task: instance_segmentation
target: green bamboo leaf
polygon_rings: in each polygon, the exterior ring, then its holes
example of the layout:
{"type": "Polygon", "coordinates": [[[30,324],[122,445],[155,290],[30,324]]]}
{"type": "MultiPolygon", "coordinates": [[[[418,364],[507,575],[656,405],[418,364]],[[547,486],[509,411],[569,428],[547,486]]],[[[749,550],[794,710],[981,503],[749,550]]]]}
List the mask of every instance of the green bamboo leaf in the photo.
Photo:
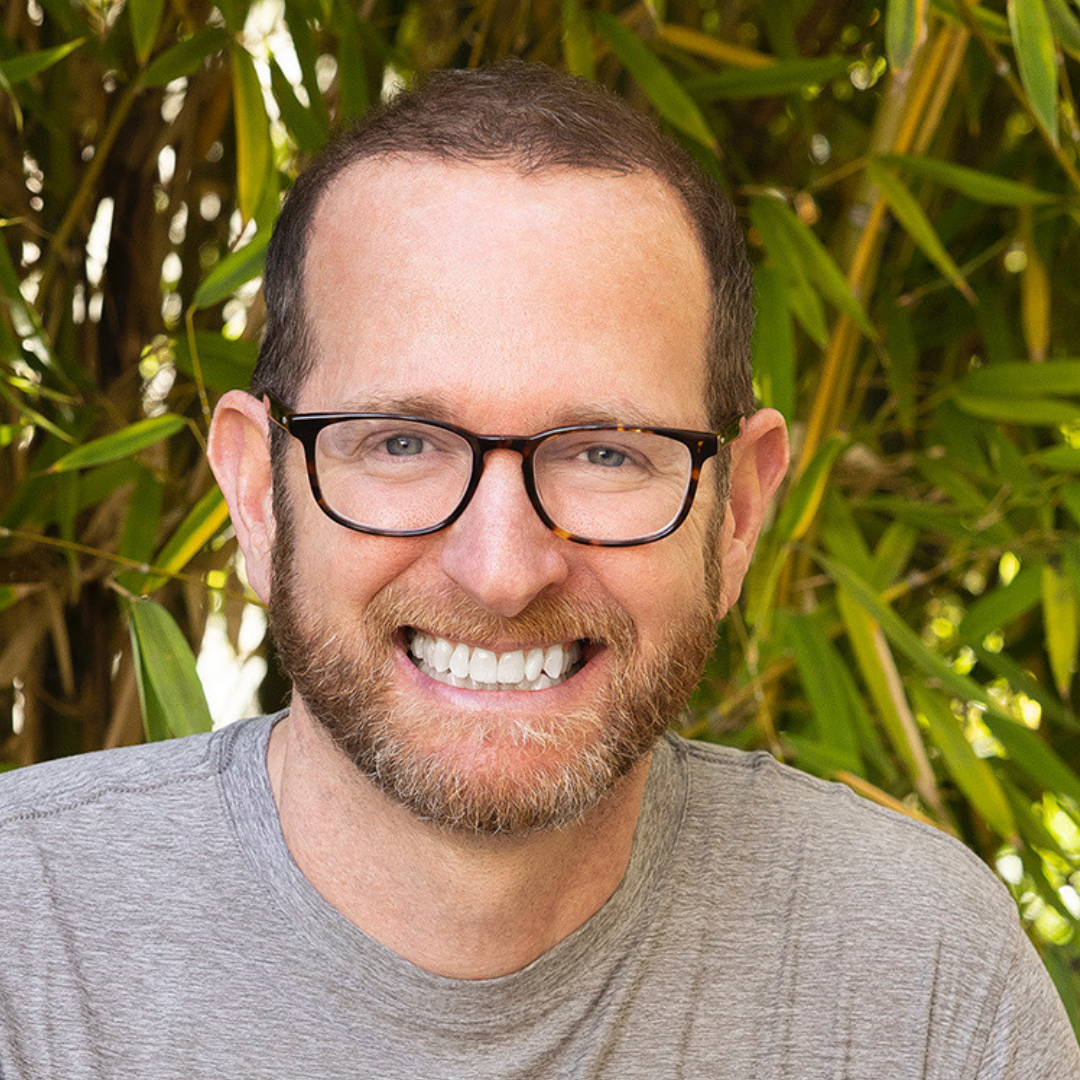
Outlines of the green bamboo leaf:
{"type": "MultiPolygon", "coordinates": [[[[1062,485],[1058,490],[1059,497],[1063,506],[1072,517],[1075,523],[1080,526],[1080,483],[1073,482],[1062,485]]],[[[1079,460],[1080,458],[1080,452],[1076,453],[1079,460]]],[[[1078,461],[1078,468],[1080,468],[1080,460],[1078,461]]]]}
{"type": "Polygon", "coordinates": [[[975,754],[947,700],[914,682],[909,689],[917,710],[927,721],[931,737],[940,752],[948,772],[969,801],[999,837],[1008,842],[1016,839],[1017,827],[1009,802],[990,764],[975,754]]]}
{"type": "Polygon", "coordinates": [[[863,765],[860,751],[859,724],[853,714],[855,703],[861,704],[846,668],[817,621],[810,617],[790,614],[783,621],[783,632],[795,656],[801,683],[811,707],[820,741],[857,765],[853,771],[862,773],[863,765]]]}
{"type": "Polygon", "coordinates": [[[1080,396],[1080,360],[1054,360],[1043,363],[1020,362],[996,363],[972,370],[960,383],[960,392],[982,398],[1001,397],[1009,400],[1018,397],[1042,397],[1048,395],[1080,396]]]}
{"type": "Polygon", "coordinates": [[[989,711],[982,717],[992,735],[999,741],[1010,759],[1043,790],[1057,792],[1080,804],[1080,779],[1058,754],[1041,739],[1036,733],[995,711],[989,711]]]}
{"type": "Polygon", "coordinates": [[[153,560],[153,565],[166,573],[145,577],[137,589],[144,595],[154,591],[168,580],[168,575],[180,572],[214,535],[220,531],[228,521],[228,509],[219,488],[215,484],[189,512],[176,530],[153,560]]]}
{"type": "Polygon", "coordinates": [[[237,147],[237,187],[239,208],[244,221],[250,220],[257,212],[272,157],[269,124],[259,80],[250,54],[240,46],[235,46],[229,51],[233,90],[233,107],[237,147]]]}
{"type": "Polygon", "coordinates": [[[47,469],[49,473],[65,472],[115,461],[128,457],[175,434],[187,426],[186,418],[173,414],[165,414],[137,422],[121,430],[91,441],[62,456],[47,469]]]}
{"type": "Polygon", "coordinates": [[[307,20],[303,4],[295,0],[285,0],[285,19],[301,70],[301,79],[307,93],[310,108],[324,136],[329,130],[330,123],[326,102],[318,85],[317,62],[320,51],[316,45],[311,26],[307,20]]]}
{"type": "Polygon", "coordinates": [[[338,99],[337,122],[358,118],[366,112],[368,107],[367,70],[364,57],[364,50],[357,17],[351,5],[339,4],[334,7],[334,30],[338,40],[337,56],[338,68],[338,99]]]}
{"type": "Polygon", "coordinates": [[[981,397],[959,392],[953,399],[961,409],[973,416],[1026,426],[1054,426],[1062,424],[1072,424],[1080,420],[1080,404],[1055,399],[1029,398],[1009,400],[1002,398],[981,397]]]}
{"type": "Polygon", "coordinates": [[[917,532],[902,522],[895,521],[889,523],[882,534],[873,555],[874,565],[869,581],[881,589],[885,589],[895,581],[905,572],[918,545],[920,538],[917,532]]]}
{"type": "MultiPolygon", "coordinates": [[[[256,342],[242,339],[229,339],[210,331],[196,331],[194,335],[198,361],[203,380],[208,388],[223,393],[231,389],[245,389],[249,386],[258,355],[258,346],[256,342]]],[[[171,340],[170,344],[176,367],[193,379],[195,374],[188,336],[184,334],[171,340]]]]}
{"type": "Polygon", "coordinates": [[[895,397],[897,416],[902,430],[909,435],[914,434],[916,422],[916,394],[918,363],[918,352],[910,313],[899,306],[889,304],[885,320],[885,343],[887,362],[887,375],[890,389],[895,397]]]}
{"type": "Polygon", "coordinates": [[[197,310],[210,307],[228,298],[241,287],[262,273],[266,257],[266,251],[271,235],[270,227],[258,231],[248,244],[222,259],[199,285],[192,301],[192,307],[197,310]]]}
{"type": "Polygon", "coordinates": [[[812,231],[781,200],[770,197],[758,197],[751,203],[751,219],[763,237],[784,235],[791,251],[796,253],[804,277],[813,284],[830,303],[849,317],[864,334],[874,340],[877,336],[873,326],[832,256],[812,231]]]}
{"type": "Polygon", "coordinates": [[[950,162],[925,157],[896,154],[877,155],[876,161],[888,166],[893,166],[917,176],[936,181],[979,202],[991,205],[1010,205],[1015,206],[1047,204],[1061,202],[1061,197],[1052,193],[1041,191],[1026,184],[1002,178],[992,174],[950,162]]]}
{"type": "Polygon", "coordinates": [[[164,491],[163,486],[149,470],[139,466],[139,472],[132,492],[119,549],[121,555],[134,560],[146,561],[152,553],[160,520],[164,491]]]}
{"type": "Polygon", "coordinates": [[[152,600],[140,599],[129,604],[130,633],[137,669],[140,695],[148,737],[182,736],[210,730],[212,724],[204,693],[196,671],[195,658],[182,632],[166,609],[152,600]]]}
{"type": "Polygon", "coordinates": [[[7,60],[0,61],[0,70],[9,87],[17,85],[46,70],[63,59],[86,42],[87,38],[83,37],[59,46],[47,49],[15,56],[7,60]]]}
{"type": "Polygon", "coordinates": [[[815,517],[823,497],[832,467],[847,441],[839,436],[832,436],[823,443],[811,461],[788,494],[773,530],[772,541],[779,546],[801,538],[809,528],[815,517]]]}
{"type": "Polygon", "coordinates": [[[1069,577],[1057,572],[1049,564],[1043,564],[1041,577],[1043,616],[1047,651],[1056,688],[1063,699],[1068,698],[1076,666],[1078,647],[1080,643],[1080,621],[1076,596],[1069,577]]]}
{"type": "Polygon", "coordinates": [[[811,772],[821,777],[830,778],[841,772],[858,774],[861,767],[859,760],[843,750],[824,742],[791,732],[785,731],[782,737],[784,746],[793,751],[796,763],[800,769],[811,772]]]}
{"type": "Polygon", "coordinates": [[[591,80],[595,80],[595,57],[589,23],[583,14],[577,0],[562,0],[561,6],[562,32],[562,52],[567,71],[571,74],[591,80]]]}
{"type": "Polygon", "coordinates": [[[132,39],[136,56],[141,66],[145,65],[153,48],[164,11],[165,0],[127,0],[127,7],[130,18],[132,39]]]}
{"type": "Polygon", "coordinates": [[[1073,12],[1067,0],[1046,0],[1046,9],[1054,37],[1064,49],[1080,57],[1080,21],[1073,12]]]}
{"type": "Polygon", "coordinates": [[[898,71],[906,67],[917,46],[925,38],[926,0],[889,0],[886,8],[885,23],[885,36],[886,54],[893,70],[898,71]]]}
{"type": "Polygon", "coordinates": [[[1055,472],[1080,472],[1080,448],[1065,446],[1055,446],[1039,452],[1035,455],[1035,460],[1044,467],[1055,472]]]}
{"type": "MultiPolygon", "coordinates": [[[[891,653],[880,629],[874,620],[841,586],[837,591],[838,606],[845,631],[854,654],[859,672],[870,694],[870,698],[891,743],[905,763],[908,774],[917,790],[933,784],[933,774],[891,653]]],[[[880,755],[884,760],[882,771],[888,778],[896,774],[883,751],[880,755]]]]}
{"type": "Polygon", "coordinates": [[[741,68],[731,67],[717,74],[699,77],[688,82],[686,88],[697,102],[709,103],[720,100],[739,100],[795,94],[820,85],[845,74],[853,62],[848,58],[840,55],[821,58],[790,60],[755,68],[741,68]]]}
{"type": "Polygon", "coordinates": [[[970,678],[957,672],[947,660],[928,647],[917,633],[907,625],[867,582],[839,561],[814,552],[814,557],[838,584],[842,585],[879,625],[889,640],[921,670],[938,681],[961,699],[976,702],[986,707],[988,716],[992,713],[1007,719],[983,688],[970,678]]]}
{"type": "Polygon", "coordinates": [[[753,368],[763,404],[778,409],[789,422],[794,418],[795,396],[795,370],[796,366],[794,332],[789,309],[785,297],[784,283],[780,274],[768,266],[760,265],[755,268],[754,279],[756,299],[756,314],[751,341],[753,368]]]}
{"type": "Polygon", "coordinates": [[[1038,563],[1029,563],[1024,565],[1011,582],[983,594],[965,613],[958,628],[958,635],[961,641],[973,644],[980,643],[988,634],[1005,629],[1016,619],[1030,611],[1039,602],[1041,595],[1041,577],[1042,565],[1038,563]]]}
{"type": "Polygon", "coordinates": [[[592,17],[593,24],[663,117],[676,128],[714,152],[717,148],[716,138],[693,99],[667,68],[647,46],[615,17],[603,12],[593,12],[592,17]]]}
{"type": "Polygon", "coordinates": [[[207,26],[160,54],[146,69],[141,78],[142,85],[156,87],[164,86],[175,79],[190,76],[200,69],[208,56],[226,47],[230,39],[226,32],[219,27],[207,26]]]}
{"type": "Polygon", "coordinates": [[[921,206],[904,184],[888,170],[874,160],[867,165],[867,173],[872,182],[879,188],[896,220],[902,225],[927,257],[970,302],[977,303],[976,298],[959,269],[946,250],[921,206]]]}
{"type": "Polygon", "coordinates": [[[294,90],[275,59],[271,57],[269,61],[272,90],[285,124],[300,150],[311,155],[320,148],[326,137],[326,131],[320,127],[313,110],[305,107],[298,99],[294,90]]]}
{"type": "Polygon", "coordinates": [[[1008,0],[1007,15],[1021,80],[1032,108],[1056,145],[1059,140],[1057,55],[1051,26],[1043,0],[1008,0]]]}

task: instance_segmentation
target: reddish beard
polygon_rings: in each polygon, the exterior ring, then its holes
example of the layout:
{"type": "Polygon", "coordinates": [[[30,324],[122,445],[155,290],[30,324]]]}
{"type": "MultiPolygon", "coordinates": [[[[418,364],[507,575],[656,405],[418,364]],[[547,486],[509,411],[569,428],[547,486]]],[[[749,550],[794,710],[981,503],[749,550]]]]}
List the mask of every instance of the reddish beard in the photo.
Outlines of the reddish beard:
{"type": "Polygon", "coordinates": [[[627,612],[610,600],[553,595],[539,597],[514,618],[495,617],[459,593],[412,595],[393,583],[377,593],[354,625],[330,627],[307,600],[297,571],[293,522],[285,498],[275,498],[277,515],[271,599],[272,629],[281,660],[308,712],[326,729],[339,749],[380,790],[424,820],[445,829],[485,835],[516,834],[565,826],[596,805],[650,750],[684,705],[701,675],[713,641],[718,580],[711,574],[706,595],[673,626],[663,642],[646,651],[627,612]],[[610,680],[598,699],[573,711],[514,714],[503,708],[486,712],[441,711],[414,698],[403,704],[394,683],[405,628],[417,628],[456,641],[493,646],[510,641],[555,643],[583,639],[604,649],[610,680]]]}

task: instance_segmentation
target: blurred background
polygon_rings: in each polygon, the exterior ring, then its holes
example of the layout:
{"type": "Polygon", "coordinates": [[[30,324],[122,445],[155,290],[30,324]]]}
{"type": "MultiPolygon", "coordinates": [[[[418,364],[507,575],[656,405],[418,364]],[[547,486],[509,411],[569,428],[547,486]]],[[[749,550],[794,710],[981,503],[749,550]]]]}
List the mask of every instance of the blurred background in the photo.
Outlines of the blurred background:
{"type": "Polygon", "coordinates": [[[0,767],[198,731],[283,704],[288,696],[203,453],[210,411],[220,392],[248,384],[263,318],[259,278],[272,222],[296,172],[333,130],[432,68],[477,66],[511,53],[600,81],[658,118],[729,193],[744,224],[758,288],[754,359],[758,397],[786,415],[796,448],[791,474],[738,608],[723,623],[708,674],[685,719],[686,734],[771,753],[959,837],[1005,880],[1075,1022],[1080,1014],[1080,727],[1074,708],[1080,606],[1080,9],[1076,0],[607,0],[482,0],[476,3],[397,0],[3,0],[0,12],[0,767]]]}

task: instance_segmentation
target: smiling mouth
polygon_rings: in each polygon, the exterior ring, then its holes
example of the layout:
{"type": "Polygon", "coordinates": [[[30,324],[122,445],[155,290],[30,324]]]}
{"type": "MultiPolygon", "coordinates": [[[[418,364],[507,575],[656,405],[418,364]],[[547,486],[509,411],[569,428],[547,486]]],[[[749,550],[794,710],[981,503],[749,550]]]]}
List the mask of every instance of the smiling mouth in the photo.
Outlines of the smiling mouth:
{"type": "Polygon", "coordinates": [[[408,655],[416,667],[433,680],[456,687],[479,690],[527,691],[548,689],[564,682],[584,666],[586,641],[575,641],[500,653],[405,628],[408,655]]]}

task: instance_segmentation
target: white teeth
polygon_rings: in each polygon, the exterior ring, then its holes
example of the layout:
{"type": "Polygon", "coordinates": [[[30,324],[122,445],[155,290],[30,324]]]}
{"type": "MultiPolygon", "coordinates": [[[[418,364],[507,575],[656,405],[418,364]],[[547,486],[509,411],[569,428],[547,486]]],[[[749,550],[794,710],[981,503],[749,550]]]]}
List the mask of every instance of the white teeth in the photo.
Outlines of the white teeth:
{"type": "Polygon", "coordinates": [[[494,652],[480,648],[474,648],[469,663],[469,677],[477,683],[495,683],[497,679],[497,670],[498,660],[494,652]]]}
{"type": "Polygon", "coordinates": [[[434,641],[434,646],[431,650],[429,662],[436,670],[442,673],[450,671],[450,661],[454,648],[447,640],[440,638],[434,641]]]}
{"type": "Polygon", "coordinates": [[[547,648],[544,655],[543,672],[552,679],[558,678],[562,674],[564,667],[564,651],[561,645],[557,644],[547,648]]]}
{"type": "Polygon", "coordinates": [[[464,644],[458,644],[454,649],[451,655],[449,667],[451,673],[457,678],[462,679],[468,677],[469,673],[470,650],[468,646],[464,644]]]}
{"type": "Polygon", "coordinates": [[[455,644],[443,638],[416,632],[412,636],[407,649],[422,670],[436,680],[467,689],[489,689],[540,690],[557,685],[563,681],[581,658],[581,645],[575,641],[565,647],[561,644],[497,654],[493,651],[460,643],[455,644]]]}
{"type": "Polygon", "coordinates": [[[544,660],[544,650],[539,648],[534,648],[529,651],[525,658],[524,673],[524,677],[527,681],[532,682],[536,680],[542,672],[544,660]]]}
{"type": "Polygon", "coordinates": [[[512,684],[520,682],[524,678],[525,670],[525,660],[523,651],[519,650],[503,654],[499,657],[496,676],[497,681],[501,684],[512,684]]]}

